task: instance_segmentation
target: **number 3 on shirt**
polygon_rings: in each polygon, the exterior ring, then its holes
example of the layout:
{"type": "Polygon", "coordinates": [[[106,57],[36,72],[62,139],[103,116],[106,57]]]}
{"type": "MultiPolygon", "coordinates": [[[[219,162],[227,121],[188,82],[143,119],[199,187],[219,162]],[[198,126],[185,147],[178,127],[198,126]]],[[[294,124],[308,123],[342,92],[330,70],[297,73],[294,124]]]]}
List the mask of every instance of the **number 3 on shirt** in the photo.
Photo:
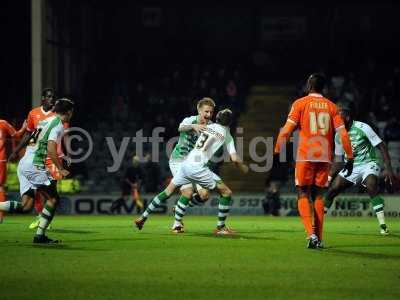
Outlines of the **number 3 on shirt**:
{"type": "Polygon", "coordinates": [[[200,136],[198,142],[197,140],[197,144],[196,148],[199,149],[203,148],[204,147],[204,149],[202,150],[204,150],[207,148],[204,146],[207,140],[208,140],[209,136],[208,134],[203,132],[200,136]]]}
{"type": "Polygon", "coordinates": [[[318,112],[320,113],[313,112],[309,112],[310,128],[310,133],[312,134],[316,134],[320,133],[321,135],[325,135],[328,133],[330,126],[330,117],[329,113],[325,112],[318,112]]]}

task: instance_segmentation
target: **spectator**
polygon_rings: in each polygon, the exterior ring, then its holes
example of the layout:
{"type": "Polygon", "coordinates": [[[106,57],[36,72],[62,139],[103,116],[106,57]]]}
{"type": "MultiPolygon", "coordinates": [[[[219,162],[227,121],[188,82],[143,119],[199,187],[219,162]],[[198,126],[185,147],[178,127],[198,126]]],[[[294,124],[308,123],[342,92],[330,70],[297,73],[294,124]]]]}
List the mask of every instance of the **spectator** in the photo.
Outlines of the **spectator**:
{"type": "Polygon", "coordinates": [[[208,95],[209,94],[208,85],[208,84],[205,78],[201,78],[203,79],[200,79],[198,89],[198,96],[200,97],[204,97],[208,95]]]}
{"type": "Polygon", "coordinates": [[[237,94],[237,88],[235,82],[233,80],[229,80],[227,85],[226,88],[226,93],[228,97],[232,99],[232,98],[236,98],[237,94]]]}
{"type": "Polygon", "coordinates": [[[144,174],[141,165],[140,167],[140,162],[139,157],[135,155],[132,159],[132,166],[128,167],[126,171],[122,181],[121,188],[122,192],[121,197],[113,202],[110,209],[110,213],[115,213],[116,211],[120,211],[121,208],[129,198],[131,195],[134,204],[137,208],[137,212],[140,213],[143,208],[143,204],[141,201],[139,192],[141,187],[141,184],[144,178],[144,174]]]}
{"type": "Polygon", "coordinates": [[[387,98],[383,93],[378,99],[374,108],[373,111],[378,122],[379,121],[385,121],[391,113],[391,109],[387,98]]]}
{"type": "Polygon", "coordinates": [[[398,118],[394,116],[392,117],[391,117],[387,125],[384,130],[384,140],[388,143],[392,141],[400,141],[400,122],[398,118]]]}
{"type": "Polygon", "coordinates": [[[127,111],[128,113],[127,105],[123,96],[116,96],[115,99],[115,104],[112,108],[112,113],[114,121],[115,120],[119,120],[123,121],[127,119],[128,116],[127,111]]]}
{"type": "MultiPolygon", "coordinates": [[[[292,160],[289,156],[286,162],[279,162],[279,156],[274,156],[273,166],[271,170],[267,172],[266,180],[265,189],[266,196],[262,204],[263,205],[264,213],[267,215],[279,216],[280,215],[279,211],[281,207],[280,196],[280,192],[281,188],[287,180],[288,175],[289,165],[292,160]]],[[[292,153],[292,151],[287,151],[287,153],[292,153]]]]}
{"type": "Polygon", "coordinates": [[[225,87],[226,79],[226,72],[224,68],[220,68],[218,72],[216,81],[217,87],[217,88],[221,90],[225,87]]]}
{"type": "Polygon", "coordinates": [[[331,88],[332,86],[331,92],[334,93],[330,96],[336,101],[337,101],[342,93],[343,86],[345,82],[345,79],[343,75],[337,75],[331,77],[331,88]]]}
{"type": "Polygon", "coordinates": [[[226,95],[226,105],[236,112],[241,110],[241,106],[239,102],[238,95],[237,87],[234,81],[233,80],[229,80],[227,84],[225,89],[226,95]]]}
{"type": "Polygon", "coordinates": [[[146,153],[144,159],[145,161],[143,166],[144,176],[144,189],[146,193],[153,193],[158,191],[159,189],[161,179],[160,172],[161,174],[160,168],[158,163],[152,161],[151,153],[146,153]]]}
{"type": "Polygon", "coordinates": [[[342,95],[342,100],[353,103],[354,106],[357,107],[359,106],[359,102],[360,94],[357,87],[354,79],[354,75],[351,75],[349,80],[344,84],[342,95]]]}

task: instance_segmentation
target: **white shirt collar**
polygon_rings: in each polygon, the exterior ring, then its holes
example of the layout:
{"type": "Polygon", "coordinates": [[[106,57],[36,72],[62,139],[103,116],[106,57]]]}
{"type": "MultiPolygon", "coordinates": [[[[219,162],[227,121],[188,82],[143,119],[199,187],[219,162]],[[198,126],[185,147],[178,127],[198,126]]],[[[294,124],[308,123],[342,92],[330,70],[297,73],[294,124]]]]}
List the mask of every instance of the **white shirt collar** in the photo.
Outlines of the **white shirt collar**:
{"type": "Polygon", "coordinates": [[[318,97],[323,97],[321,94],[317,93],[310,93],[309,96],[318,97]]]}

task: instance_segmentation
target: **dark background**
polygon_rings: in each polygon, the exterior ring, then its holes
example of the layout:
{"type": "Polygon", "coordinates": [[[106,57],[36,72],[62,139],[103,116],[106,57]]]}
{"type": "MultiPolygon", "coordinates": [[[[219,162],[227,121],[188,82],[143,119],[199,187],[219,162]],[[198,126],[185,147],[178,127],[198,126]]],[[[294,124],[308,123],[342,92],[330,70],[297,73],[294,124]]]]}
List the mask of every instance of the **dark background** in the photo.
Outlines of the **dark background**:
{"type": "MultiPolygon", "coordinates": [[[[43,2],[42,87],[53,86],[59,95],[71,97],[77,104],[73,124],[89,131],[95,141],[95,152],[87,162],[74,167],[74,173],[92,182],[93,188],[100,186],[108,187],[121,180],[125,168],[129,166],[135,148],[130,146],[122,171],[112,177],[105,175],[105,166],[111,166],[111,158],[106,148],[103,136],[111,136],[118,140],[131,135],[142,128],[148,135],[155,126],[166,126],[166,138],[176,136],[176,128],[184,116],[195,114],[195,104],[201,97],[210,96],[220,105],[233,108],[237,117],[246,111],[248,96],[253,85],[277,84],[296,87],[298,93],[292,97],[302,96],[304,81],[311,72],[323,72],[329,80],[327,95],[335,102],[350,98],[355,102],[360,119],[367,120],[388,141],[400,141],[400,124],[396,118],[400,96],[399,25],[400,5],[392,2],[361,3],[310,3],[250,1],[237,2],[227,1],[105,1],[84,0],[80,1],[48,0],[43,2]]],[[[0,34],[2,39],[0,54],[2,103],[0,117],[8,120],[19,128],[32,106],[31,43],[31,2],[27,0],[11,1],[2,1],[0,34]]],[[[169,173],[166,157],[162,157],[159,185],[169,173]]],[[[274,112],[266,112],[265,117],[267,121],[274,112]]]]}
{"type": "MultiPolygon", "coordinates": [[[[251,81],[297,81],[304,73],[323,67],[333,73],[353,71],[362,67],[368,57],[373,57],[384,71],[399,63],[399,45],[398,38],[400,31],[397,20],[400,11],[398,4],[388,2],[370,3],[314,4],[296,3],[283,1],[268,3],[264,1],[250,1],[235,3],[228,1],[193,1],[187,2],[165,1],[57,1],[47,1],[52,10],[46,17],[47,25],[52,24],[59,38],[55,41],[47,38],[45,43],[66,51],[72,51],[75,63],[86,68],[75,80],[81,83],[66,87],[61,76],[54,82],[43,83],[55,85],[60,94],[69,94],[83,102],[93,102],[112,94],[112,83],[120,78],[147,80],[154,80],[174,65],[207,64],[212,65],[237,64],[249,69],[251,81]],[[284,20],[294,18],[304,19],[304,28],[281,36],[263,38],[263,19],[283,17],[282,23],[272,25],[279,27],[292,26],[284,20]],[[266,68],[258,68],[252,63],[254,54],[263,50],[269,55],[266,68]]],[[[30,86],[30,1],[25,0],[13,1],[2,1],[1,17],[2,21],[1,31],[2,43],[0,60],[3,77],[2,84],[3,98],[2,115],[6,117],[23,116],[29,108],[31,95],[30,86]]],[[[61,74],[63,64],[59,60],[57,69],[61,74]]]]}

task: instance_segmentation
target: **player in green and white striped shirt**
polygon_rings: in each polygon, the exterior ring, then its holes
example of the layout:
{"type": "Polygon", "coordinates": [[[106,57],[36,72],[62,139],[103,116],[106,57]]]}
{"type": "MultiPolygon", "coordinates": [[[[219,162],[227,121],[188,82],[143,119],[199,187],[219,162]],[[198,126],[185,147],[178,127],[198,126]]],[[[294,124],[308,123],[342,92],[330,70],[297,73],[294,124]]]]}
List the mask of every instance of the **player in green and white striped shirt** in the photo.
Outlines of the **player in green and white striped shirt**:
{"type": "MultiPolygon", "coordinates": [[[[215,103],[211,98],[202,98],[197,104],[198,115],[185,118],[180,124],[178,130],[180,134],[179,139],[170,157],[169,165],[172,175],[176,176],[182,164],[185,160],[189,153],[194,148],[199,136],[206,126],[212,123],[211,119],[214,113],[215,103]]],[[[186,184],[180,187],[181,195],[178,201],[175,212],[175,221],[172,227],[172,231],[175,233],[183,233],[184,231],[182,219],[186,212],[187,207],[192,206],[207,201],[209,197],[209,191],[197,184],[195,185],[196,189],[196,193],[194,193],[194,189],[192,184],[186,184]]],[[[215,181],[219,181],[221,180],[215,173],[215,181]]]]}
{"type": "MultiPolygon", "coordinates": [[[[182,164],[178,172],[173,178],[165,190],[157,195],[151,202],[139,218],[135,220],[134,225],[141,230],[149,216],[161,205],[169,199],[177,188],[187,184],[196,183],[208,190],[216,189],[220,195],[218,210],[218,219],[217,226],[214,232],[217,235],[230,235],[235,233],[225,225],[232,201],[232,191],[221,181],[215,181],[215,174],[206,166],[211,158],[221,147],[225,145],[232,161],[245,175],[249,169],[241,160],[237,154],[232,136],[231,137],[229,126],[233,118],[232,110],[226,109],[218,112],[215,123],[207,125],[198,139],[193,149],[182,164]]],[[[175,209],[179,209],[179,201],[175,209]]]]}
{"type": "Polygon", "coordinates": [[[61,140],[64,130],[63,123],[68,122],[72,116],[74,104],[70,99],[63,98],[56,101],[54,109],[55,114],[39,122],[37,128],[30,137],[30,143],[26,149],[25,154],[19,163],[17,172],[20,185],[20,193],[22,198],[22,202],[12,201],[0,202],[0,211],[21,213],[28,212],[32,209],[34,202],[34,194],[36,190],[46,197],[46,202],[41,214],[37,231],[32,242],[46,244],[59,242],[48,238],[45,233],[54,216],[58,203],[59,197],[56,186],[56,183],[51,176],[45,166],[45,160],[48,155],[59,170],[60,174],[64,177],[69,176],[69,171],[64,169],[58,158],[57,149],[57,143],[61,140]]]}
{"type": "MultiPolygon", "coordinates": [[[[391,164],[391,160],[385,144],[369,125],[362,122],[353,120],[352,108],[347,104],[341,104],[339,108],[351,141],[354,158],[353,172],[349,176],[345,176],[346,172],[340,170],[340,163],[334,163],[331,172],[331,178],[335,178],[329,188],[325,200],[327,209],[331,206],[335,197],[344,190],[353,185],[360,184],[365,187],[370,197],[372,207],[377,217],[380,227],[380,233],[386,236],[389,232],[385,223],[384,212],[384,199],[378,195],[379,189],[378,185],[379,181],[378,177],[381,171],[378,158],[376,154],[376,148],[380,150],[384,163],[386,175],[385,180],[391,185],[394,179],[394,176],[391,164]]],[[[335,154],[337,157],[336,162],[340,160],[344,153],[340,140],[336,133],[335,140],[335,154]]]]}

